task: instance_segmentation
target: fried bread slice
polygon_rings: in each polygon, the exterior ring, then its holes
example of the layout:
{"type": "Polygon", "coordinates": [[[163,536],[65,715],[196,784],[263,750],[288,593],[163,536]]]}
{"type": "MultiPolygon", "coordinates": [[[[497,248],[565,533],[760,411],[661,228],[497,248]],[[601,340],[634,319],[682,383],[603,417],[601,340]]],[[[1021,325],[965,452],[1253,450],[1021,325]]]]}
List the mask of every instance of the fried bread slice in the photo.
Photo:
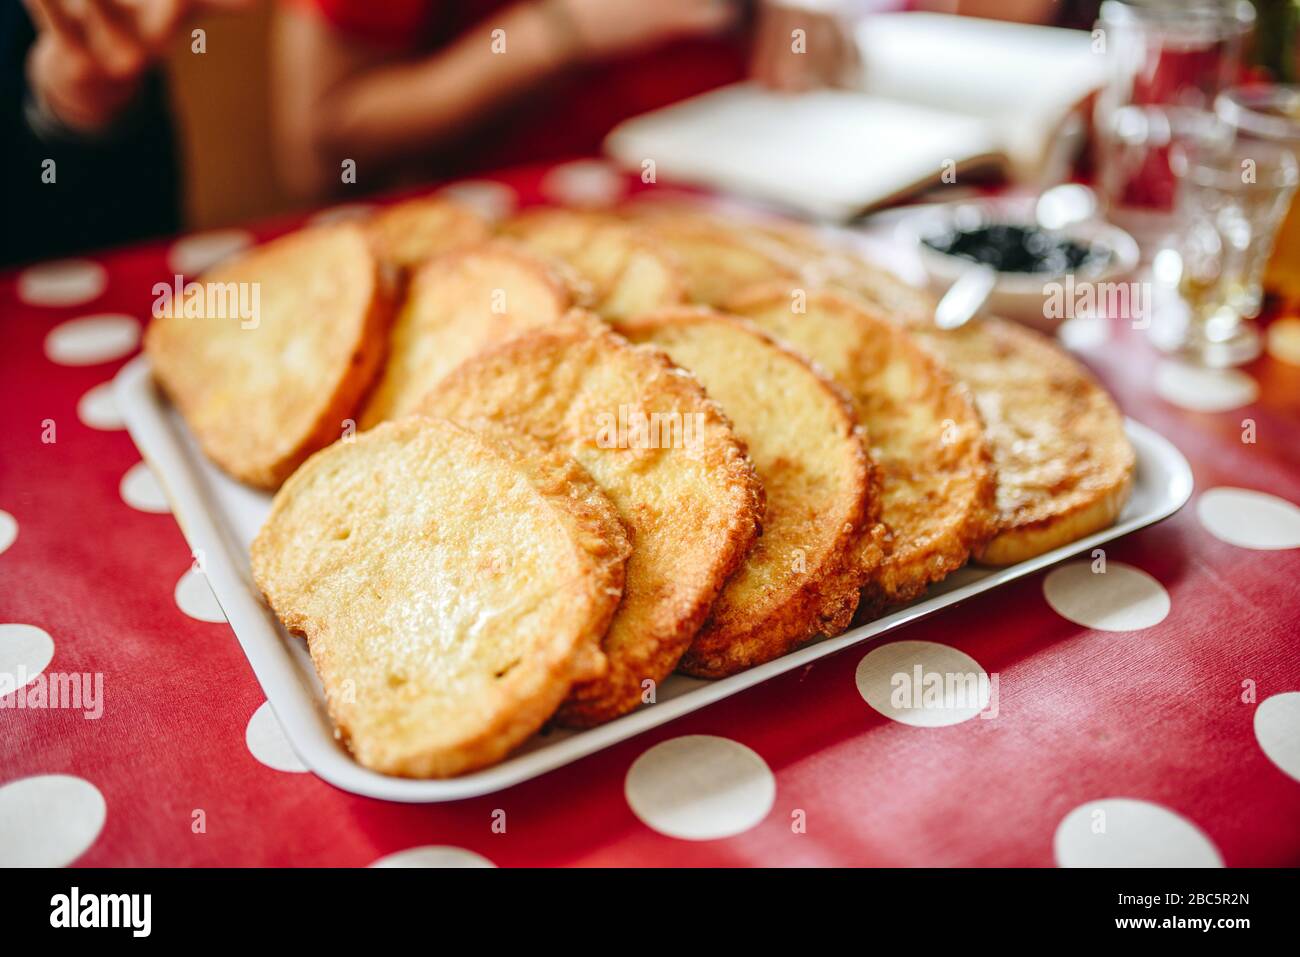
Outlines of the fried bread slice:
{"type": "Polygon", "coordinates": [[[816,636],[840,634],[851,623],[861,588],[873,570],[860,561],[856,545],[863,535],[871,533],[878,504],[871,494],[871,468],[855,413],[844,393],[804,358],[777,343],[747,321],[698,307],[680,307],[621,322],[615,328],[633,342],[651,342],[699,378],[710,396],[722,406],[746,447],[767,495],[763,533],[723,589],[679,665],[679,670],[701,677],[722,677],[775,658],[816,636]]]}
{"type": "Polygon", "coordinates": [[[831,291],[792,289],[787,285],[768,285],[737,297],[727,307],[821,364],[850,394],[867,433],[871,453],[881,476],[881,518],[890,530],[885,557],[868,585],[865,607],[909,600],[965,563],[993,531],[994,476],[979,417],[969,392],[932,355],[901,328],[860,304],[831,291]]]}
{"type": "Polygon", "coordinates": [[[413,269],[426,261],[459,247],[479,243],[490,237],[492,228],[488,221],[466,205],[438,196],[426,196],[403,201],[380,209],[364,222],[380,260],[404,272],[413,269]]]}
{"type": "Polygon", "coordinates": [[[525,211],[502,225],[502,232],[540,253],[563,261],[591,285],[593,292],[592,308],[606,319],[616,319],[662,308],[685,301],[685,280],[680,265],[668,251],[644,235],[640,235],[613,216],[594,212],[545,207],[525,211]]]}
{"type": "Polygon", "coordinates": [[[557,716],[569,726],[591,726],[629,712],[676,667],[726,580],[740,564],[759,531],[763,510],[762,488],[744,449],[722,411],[690,374],[674,366],[663,352],[650,346],[629,344],[592,315],[577,313],[563,322],[535,330],[463,364],[436,388],[423,407],[427,413],[469,423],[487,420],[547,441],[577,459],[611,499],[629,531],[634,550],[628,562],[623,601],[602,644],[610,666],[604,677],[578,686],[557,716]]]}
{"type": "Polygon", "coordinates": [[[771,221],[756,227],[765,235],[786,247],[800,262],[801,277],[811,286],[825,287],[862,300],[876,311],[888,317],[911,323],[931,321],[937,302],[927,290],[910,285],[889,270],[870,261],[845,243],[826,240],[809,228],[786,221],[771,221]]]}
{"type": "Polygon", "coordinates": [[[580,294],[554,265],[513,243],[497,240],[463,248],[427,262],[415,272],[392,329],[385,367],[361,414],[360,425],[363,429],[414,411],[427,393],[450,371],[475,353],[533,327],[555,321],[575,305],[580,294]]]}
{"type": "Polygon", "coordinates": [[[339,437],[380,367],[393,298],[362,229],[346,224],[302,230],[253,249],[203,275],[201,282],[209,292],[190,314],[177,302],[169,314],[154,318],[144,342],[157,381],[176,404],[208,457],[236,478],[263,488],[276,488],[308,455],[339,437]]]}
{"type": "Polygon", "coordinates": [[[1130,495],[1136,459],[1115,403],[1081,364],[1042,334],[997,317],[982,317],[948,333],[926,324],[913,329],[972,390],[985,423],[997,476],[997,533],[975,555],[983,564],[1008,565],[1031,558],[1113,524],[1130,495]]]}
{"type": "Polygon", "coordinates": [[[688,297],[695,303],[719,306],[745,289],[767,281],[794,280],[801,274],[802,260],[788,248],[758,228],[734,224],[720,217],[683,203],[642,201],[627,204],[619,210],[627,220],[639,226],[674,253],[685,270],[688,297]]]}
{"type": "Polygon", "coordinates": [[[737,210],[726,216],[706,202],[679,197],[663,199],[639,197],[621,206],[622,214],[668,236],[678,236],[678,251],[688,264],[696,263],[701,273],[693,287],[698,300],[721,302],[751,286],[777,279],[801,280],[810,287],[827,287],[861,299],[890,316],[926,319],[933,314],[935,301],[928,291],[908,284],[888,270],[868,260],[847,242],[834,240],[803,224],[750,210],[737,210]],[[731,269],[711,274],[705,272],[723,247],[746,252],[733,252],[726,260],[731,269]]]}
{"type": "Polygon", "coordinates": [[[306,636],[337,730],[362,765],[383,773],[420,778],[458,775],[498,761],[546,722],[577,681],[589,680],[605,669],[599,643],[618,604],[629,542],[612,504],[574,460],[523,436],[499,432],[476,433],[445,421],[412,416],[334,444],[305,463],[281,489],[250,551],[254,578],[287,629],[306,636]]]}

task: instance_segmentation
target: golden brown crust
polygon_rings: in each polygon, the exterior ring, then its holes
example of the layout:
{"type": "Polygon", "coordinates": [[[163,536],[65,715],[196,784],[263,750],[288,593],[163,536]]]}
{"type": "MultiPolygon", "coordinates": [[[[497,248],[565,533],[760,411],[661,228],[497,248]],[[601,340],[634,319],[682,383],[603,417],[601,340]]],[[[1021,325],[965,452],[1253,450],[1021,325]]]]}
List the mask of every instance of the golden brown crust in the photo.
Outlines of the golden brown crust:
{"type": "Polygon", "coordinates": [[[415,272],[390,334],[387,360],[383,371],[367,399],[359,421],[362,429],[413,412],[427,393],[447,374],[472,355],[536,326],[556,321],[577,303],[582,291],[575,289],[562,269],[513,242],[494,240],[456,250],[426,263],[415,272]]]}
{"type": "Polygon", "coordinates": [[[359,227],[338,225],[300,231],[263,245],[205,274],[199,282],[243,290],[250,301],[255,289],[259,307],[254,326],[235,317],[170,315],[155,319],[146,333],[145,346],[157,381],[180,410],[206,454],[233,477],[262,488],[275,489],[308,455],[342,435],[383,358],[383,342],[392,314],[392,293],[359,227]]]}
{"type": "Polygon", "coordinates": [[[820,635],[835,635],[849,625],[868,571],[856,558],[855,545],[869,529],[866,520],[871,471],[862,434],[847,396],[802,357],[776,342],[747,321],[703,308],[679,307],[621,322],[616,328],[634,342],[651,342],[699,377],[712,399],[721,403],[746,446],[767,494],[763,534],[716,599],[710,614],[678,666],[681,671],[701,677],[722,677],[777,657],[820,635]]]}
{"type": "Polygon", "coordinates": [[[994,477],[982,426],[969,392],[925,349],[906,332],[860,303],[826,290],[798,289],[786,284],[771,284],[745,292],[728,303],[728,309],[750,318],[772,334],[820,362],[852,396],[882,480],[881,519],[891,531],[884,541],[864,544],[872,557],[883,543],[885,553],[865,591],[864,610],[911,599],[965,563],[992,533],[994,477]]]}
{"type": "Polygon", "coordinates": [[[824,287],[862,302],[874,312],[897,321],[930,323],[937,302],[927,290],[910,285],[888,270],[874,264],[843,244],[835,244],[824,241],[808,228],[781,221],[767,221],[756,227],[765,235],[784,245],[800,263],[800,277],[811,287],[824,287]]]}
{"type": "Polygon", "coordinates": [[[776,280],[794,280],[801,275],[802,260],[783,244],[747,224],[740,226],[684,203],[627,203],[619,212],[672,252],[684,268],[688,295],[691,301],[719,307],[739,292],[756,284],[776,280]]]}
{"type": "Polygon", "coordinates": [[[403,272],[413,269],[425,262],[459,247],[483,242],[491,235],[491,225],[475,211],[460,203],[440,196],[425,196],[403,201],[380,209],[365,221],[365,227],[380,261],[403,272]]]}
{"type": "Polygon", "coordinates": [[[842,241],[825,240],[814,228],[751,210],[722,213],[717,203],[680,197],[666,199],[643,193],[622,206],[620,212],[629,219],[679,236],[679,252],[689,259],[693,250],[705,249],[704,255],[693,257],[707,270],[707,243],[712,242],[719,248],[741,248],[747,252],[732,263],[735,271],[701,275],[696,285],[696,300],[723,304],[753,286],[772,281],[796,281],[808,288],[827,288],[852,297],[892,318],[929,322],[936,302],[928,291],[908,284],[887,270],[870,262],[842,241]]]}
{"type": "Polygon", "coordinates": [[[971,386],[985,422],[997,474],[997,533],[976,555],[982,563],[1002,565],[1023,561],[1112,524],[1128,499],[1136,460],[1115,403],[1082,366],[1045,336],[1008,321],[988,316],[947,334],[926,326],[916,330],[954,372],[971,386]]]}
{"type": "Polygon", "coordinates": [[[384,773],[414,777],[449,777],[497,762],[545,723],[576,682],[596,678],[606,666],[598,645],[619,602],[630,543],[612,505],[576,462],[532,440],[493,428],[476,432],[439,420],[410,417],[336,444],[314,456],[283,486],[251,550],[254,578],[287,629],[306,636],[337,729],[362,765],[384,773]]]}
{"type": "Polygon", "coordinates": [[[686,282],[681,265],[671,251],[643,232],[634,230],[610,214],[548,207],[534,207],[501,224],[502,232],[541,254],[559,259],[575,270],[592,288],[592,309],[606,319],[617,319],[685,302],[686,282]]]}
{"type": "Polygon", "coordinates": [[[604,722],[636,708],[651,681],[655,686],[674,669],[729,575],[738,567],[760,528],[763,511],[762,489],[744,449],[719,406],[707,397],[697,381],[653,347],[631,345],[592,316],[574,313],[568,320],[526,334],[462,365],[429,396],[425,411],[459,421],[491,420],[553,444],[579,460],[611,499],[628,528],[633,545],[622,604],[602,645],[611,667],[603,679],[578,686],[557,715],[562,724],[583,727],[604,722]],[[634,427],[642,412],[649,428],[634,427]]]}
{"type": "Polygon", "coordinates": [[[806,229],[774,220],[755,227],[786,246],[802,261],[801,278],[810,287],[832,289],[919,335],[956,378],[970,387],[987,425],[986,435],[997,475],[996,537],[984,543],[974,538],[971,546],[982,563],[1005,565],[1030,558],[1105,527],[1117,518],[1128,498],[1132,475],[1132,451],[1123,433],[1122,418],[1107,395],[1080,366],[1046,337],[994,317],[949,336],[933,330],[934,297],[842,246],[822,241],[806,229]],[[1094,453],[1068,449],[1070,430],[1076,435],[1088,434],[1094,453]],[[1059,473],[1051,480],[1031,477],[1045,470],[1059,473]]]}

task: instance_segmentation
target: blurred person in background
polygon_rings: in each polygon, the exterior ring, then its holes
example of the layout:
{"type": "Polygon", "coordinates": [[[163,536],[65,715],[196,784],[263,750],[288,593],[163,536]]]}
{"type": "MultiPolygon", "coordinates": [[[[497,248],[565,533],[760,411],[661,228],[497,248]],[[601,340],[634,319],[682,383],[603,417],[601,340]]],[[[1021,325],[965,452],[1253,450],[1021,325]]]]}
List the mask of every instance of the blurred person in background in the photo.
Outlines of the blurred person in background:
{"type": "MultiPolygon", "coordinates": [[[[596,153],[604,136],[618,121],[747,76],[771,86],[792,91],[855,83],[858,66],[850,25],[864,14],[909,7],[1021,20],[1088,19],[1069,12],[1095,3],[1064,0],[480,0],[275,0],[277,15],[271,49],[274,152],[283,185],[301,200],[319,202],[340,191],[342,161],[353,160],[365,191],[505,166],[596,153]],[[808,54],[791,53],[791,30],[805,30],[808,54]]],[[[180,231],[183,176],[177,161],[175,126],[158,60],[202,11],[248,7],[254,0],[0,0],[0,133],[4,136],[2,201],[7,222],[0,251],[0,265],[52,257],[180,231]]]]}
{"type": "Polygon", "coordinates": [[[236,8],[247,4],[239,0],[0,0],[0,132],[4,145],[0,168],[0,198],[7,224],[0,245],[0,264],[24,262],[177,231],[181,227],[180,204],[181,178],[176,156],[173,124],[158,63],[169,43],[202,8],[236,8]]]}
{"type": "Polygon", "coordinates": [[[743,76],[742,5],[724,0],[530,0],[512,3],[397,0],[381,5],[362,0],[284,0],[273,36],[272,118],[278,164],[284,185],[303,197],[319,200],[339,190],[341,163],[355,160],[359,181],[366,186],[442,178],[476,170],[595,152],[604,133],[618,120],[743,76]]]}
{"type": "Polygon", "coordinates": [[[368,190],[397,183],[446,178],[491,168],[597,153],[604,135],[619,121],[748,76],[773,87],[794,91],[855,82],[857,65],[851,24],[870,12],[914,8],[1032,22],[1084,21],[1097,4],[1088,0],[847,0],[555,0],[452,2],[441,0],[282,0],[272,42],[274,150],[283,186],[302,198],[317,202],[340,192],[344,162],[355,162],[357,181],[368,190]],[[804,29],[807,54],[791,52],[791,30],[804,29]]]}

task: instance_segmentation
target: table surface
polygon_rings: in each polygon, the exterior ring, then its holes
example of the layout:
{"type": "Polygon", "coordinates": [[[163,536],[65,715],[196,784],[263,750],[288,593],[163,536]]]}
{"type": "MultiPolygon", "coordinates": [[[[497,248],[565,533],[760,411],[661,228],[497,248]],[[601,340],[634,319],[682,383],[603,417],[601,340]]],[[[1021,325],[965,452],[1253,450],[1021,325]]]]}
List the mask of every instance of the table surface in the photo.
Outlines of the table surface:
{"type": "MultiPolygon", "coordinates": [[[[1066,339],[1114,393],[1126,414],[1168,436],[1191,461],[1197,486],[1191,503],[1170,520],[1107,545],[1100,575],[1092,558],[1020,581],[740,694],[538,779],[490,796],[444,805],[396,805],[345,794],[305,772],[288,745],[155,483],[117,417],[106,384],[137,347],[157,283],[194,270],[220,253],[297,225],[283,220],[260,229],[223,231],[0,274],[0,400],[7,411],[0,442],[0,672],[31,683],[0,700],[0,864],[173,865],[807,865],[1300,864],[1300,509],[1300,369],[1267,356],[1241,372],[1201,376],[1160,359],[1127,320],[1076,320],[1066,339]],[[903,661],[937,673],[980,670],[997,679],[996,713],[961,721],[951,708],[890,715],[870,705],[859,686],[903,661]]],[[[638,186],[590,160],[551,168],[524,168],[454,187],[462,197],[500,211],[548,199],[601,200],[638,186]]]]}

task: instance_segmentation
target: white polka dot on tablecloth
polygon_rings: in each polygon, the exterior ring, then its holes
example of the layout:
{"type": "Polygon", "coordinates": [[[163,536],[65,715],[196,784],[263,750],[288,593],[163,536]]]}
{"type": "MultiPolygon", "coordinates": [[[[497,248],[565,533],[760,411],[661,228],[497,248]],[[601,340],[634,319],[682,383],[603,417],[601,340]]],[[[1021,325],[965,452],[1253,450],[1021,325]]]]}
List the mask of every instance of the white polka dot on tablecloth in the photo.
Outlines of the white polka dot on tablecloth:
{"type": "Polygon", "coordinates": [[[1196,825],[1179,814],[1152,802],[1127,798],[1111,798],[1084,803],[1064,817],[1054,834],[1054,851],[1057,864],[1062,867],[1223,867],[1223,861],[1216,847],[1196,825]]]}
{"type": "Polygon", "coordinates": [[[1111,561],[1106,563],[1104,572],[1094,572],[1090,561],[1068,563],[1055,569],[1044,578],[1042,586],[1044,597],[1053,610],[1067,620],[1092,629],[1107,631],[1132,631],[1153,627],[1168,615],[1171,605],[1168,593],[1158,580],[1141,570],[1121,562],[1111,561]]]}
{"type": "Polygon", "coordinates": [[[0,867],[61,867],[72,863],[92,846],[102,830],[106,817],[106,802],[98,788],[82,778],[63,774],[49,774],[23,778],[0,785],[0,867]]]}
{"type": "Polygon", "coordinates": [[[1272,695],[1259,704],[1254,716],[1253,727],[1257,742],[1267,757],[1284,773],[1296,781],[1300,781],[1300,690],[1272,695]]]}
{"type": "Polygon", "coordinates": [[[77,405],[77,414],[81,422],[91,428],[106,431],[123,429],[125,425],[114,396],[113,382],[109,381],[93,387],[81,396],[77,405]]]}
{"type": "Polygon", "coordinates": [[[892,642],[872,649],[860,661],[855,673],[855,682],[860,695],[874,710],[895,721],[917,727],[937,727],[954,725],[974,718],[989,705],[991,692],[989,676],[977,661],[958,649],[937,642],[907,640],[892,642]]]}
{"type": "Polygon", "coordinates": [[[775,799],[775,779],[763,759],[751,749],[731,739],[709,735],[689,735],[666,740],[648,749],[631,765],[625,780],[625,798],[633,813],[649,828],[670,837],[700,841],[724,838],[739,834],[759,824],[771,809],[775,799]]]}
{"type": "Polygon", "coordinates": [[[253,234],[241,229],[220,229],[189,235],[177,240],[168,251],[168,266],[174,272],[186,277],[194,277],[231,256],[251,246],[255,242],[253,234]]]}
{"type": "Polygon", "coordinates": [[[174,599],[180,610],[189,617],[205,622],[216,623],[226,622],[227,618],[215,596],[205,574],[191,567],[178,580],[174,590],[174,599]]]}
{"type": "Polygon", "coordinates": [[[294,751],[268,702],[264,702],[254,713],[247,724],[245,738],[246,746],[253,757],[268,768],[288,773],[304,773],[308,770],[294,751]]]}
{"type": "Polygon", "coordinates": [[[1155,391],[1159,396],[1172,404],[1191,411],[1204,412],[1222,412],[1248,405],[1257,399],[1259,391],[1257,382],[1246,373],[1233,369],[1206,369],[1173,360],[1164,360],[1157,364],[1154,381],[1155,391]]]}
{"type": "Polygon", "coordinates": [[[79,259],[69,259],[49,262],[30,267],[20,274],[18,280],[18,294],[20,299],[28,305],[53,307],[77,305],[91,301],[101,295],[107,284],[107,273],[103,266],[91,260],[79,259]]]}
{"type": "Polygon", "coordinates": [[[147,463],[139,462],[133,466],[124,474],[119,486],[120,496],[126,504],[140,511],[158,514],[164,514],[170,512],[170,506],[164,493],[147,463]]]}
{"type": "Polygon", "coordinates": [[[610,206],[622,198],[627,188],[626,179],[610,164],[600,160],[579,160],[555,166],[543,176],[539,187],[544,196],[551,201],[571,206],[610,206]]]}
{"type": "Polygon", "coordinates": [[[367,866],[373,868],[494,868],[496,864],[481,855],[463,848],[446,845],[429,845],[414,847],[387,855],[376,860],[367,866]]]}
{"type": "Polygon", "coordinates": [[[441,190],[441,195],[472,209],[488,220],[495,222],[506,218],[514,212],[518,203],[518,197],[514,189],[501,182],[486,180],[464,180],[449,185],[441,190]]]}
{"type": "Polygon", "coordinates": [[[321,226],[336,223],[361,220],[372,214],[375,208],[374,204],[357,202],[340,204],[320,211],[314,214],[306,221],[309,226],[321,226]]]}
{"type": "Polygon", "coordinates": [[[1197,516],[1203,527],[1218,539],[1240,547],[1259,550],[1280,550],[1300,547],[1300,507],[1282,498],[1254,490],[1230,487],[1216,487],[1203,492],[1197,503],[1197,516]]]}
{"type": "Polygon", "coordinates": [[[18,525],[16,520],[8,511],[0,510],[0,554],[4,553],[14,542],[18,535],[18,525]]]}
{"type": "Polygon", "coordinates": [[[46,631],[33,625],[18,623],[1,623],[0,628],[0,695],[12,693],[20,683],[25,686],[40,675],[52,660],[55,648],[52,638],[46,631]]]}
{"type": "Polygon", "coordinates": [[[78,318],[58,325],[46,336],[44,347],[47,358],[57,364],[67,366],[84,366],[105,363],[124,357],[135,351],[139,344],[141,331],[139,322],[129,315],[108,313],[78,318]]]}

